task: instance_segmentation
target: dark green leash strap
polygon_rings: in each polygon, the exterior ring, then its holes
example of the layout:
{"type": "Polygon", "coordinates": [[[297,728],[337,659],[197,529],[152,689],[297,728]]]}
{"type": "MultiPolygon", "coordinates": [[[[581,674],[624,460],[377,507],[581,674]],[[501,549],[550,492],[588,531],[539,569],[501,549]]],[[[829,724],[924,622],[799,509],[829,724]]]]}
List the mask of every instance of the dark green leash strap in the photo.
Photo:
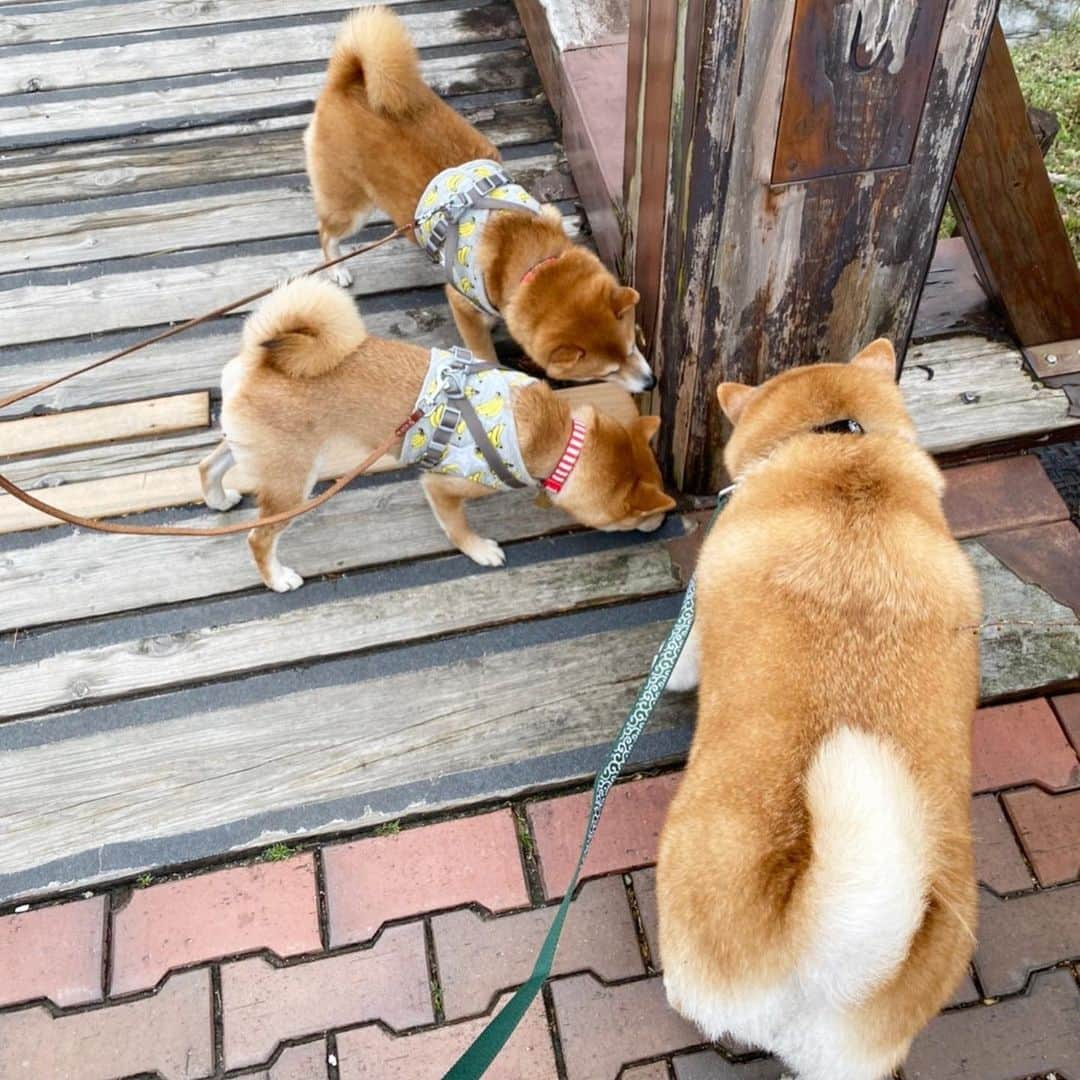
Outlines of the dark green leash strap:
{"type": "MultiPolygon", "coordinates": [[[[600,819],[607,796],[619,776],[658,703],[687,640],[694,621],[696,576],[689,583],[676,619],[653,659],[649,672],[594,784],[590,814],[580,853],[572,876],[529,978],[484,1029],[445,1075],[443,1080],[479,1080],[507,1042],[550,974],[560,937],[579,877],[600,819]]],[[[719,494],[713,521],[725,504],[730,493],[730,487],[719,494]]]]}

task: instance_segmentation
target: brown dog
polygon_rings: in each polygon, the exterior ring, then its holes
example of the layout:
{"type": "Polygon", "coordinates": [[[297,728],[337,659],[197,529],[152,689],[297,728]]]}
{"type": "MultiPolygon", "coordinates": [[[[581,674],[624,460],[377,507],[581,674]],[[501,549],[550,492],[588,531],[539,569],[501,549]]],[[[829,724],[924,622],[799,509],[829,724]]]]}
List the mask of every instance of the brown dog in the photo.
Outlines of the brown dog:
{"type": "MultiPolygon", "coordinates": [[[[223,476],[238,462],[257,488],[259,512],[267,516],[292,509],[305,499],[316,477],[320,459],[334,447],[350,446],[358,461],[384,438],[389,420],[409,416],[424,386],[431,355],[427,349],[368,336],[349,295],[330,282],[302,277],[279,288],[254,311],[245,324],[241,351],[222,371],[224,441],[200,466],[204,497],[211,508],[226,510],[240,499],[239,493],[223,488],[223,476]]],[[[508,403],[492,400],[513,425],[525,470],[534,478],[546,478],[564,461],[576,422],[582,438],[580,454],[559,491],[548,492],[552,502],[580,523],[605,530],[654,530],[675,502],[663,492],[661,476],[649,443],[660,423],[655,417],[640,417],[629,427],[587,405],[573,410],[542,381],[526,380],[508,403]]],[[[472,532],[465,517],[464,502],[493,493],[491,488],[467,478],[428,472],[423,477],[424,489],[435,516],[453,544],[480,565],[501,566],[505,557],[499,545],[472,532]]],[[[261,578],[271,588],[282,592],[299,586],[303,579],[278,561],[275,548],[284,525],[254,529],[248,541],[261,578]]]]}
{"type": "MultiPolygon", "coordinates": [[[[416,51],[399,19],[385,8],[368,8],[352,14],[344,21],[329,63],[327,81],[305,135],[307,166],[319,222],[320,240],[327,260],[340,254],[339,241],[360,227],[377,205],[399,226],[412,222],[427,185],[443,170],[479,159],[498,161],[498,150],[422,82],[416,51]]],[[[547,207],[540,213],[492,212],[474,255],[490,302],[524,350],[550,377],[575,381],[610,379],[633,391],[649,390],[655,381],[635,343],[636,290],[620,285],[594,254],[566,238],[557,208],[547,207]]],[[[446,293],[465,346],[478,357],[494,359],[491,329],[495,319],[449,285],[446,293]]],[[[340,285],[348,285],[352,279],[342,266],[334,273],[340,285]]]]}
{"type": "Polygon", "coordinates": [[[895,354],[881,339],[846,364],[791,369],[756,389],[728,383],[717,389],[721,406],[735,426],[724,460],[739,487],[700,552],[696,624],[670,687],[684,690],[700,682],[697,727],[687,769],[662,833],[658,869],[661,951],[669,1002],[713,1039],[727,1034],[778,1054],[804,1080],[876,1080],[892,1073],[921,1027],[944,1005],[963,976],[972,951],[976,907],[970,832],[970,719],[977,700],[979,595],[975,573],[947,528],[941,505],[944,478],[919,447],[894,380],[895,354]]]}

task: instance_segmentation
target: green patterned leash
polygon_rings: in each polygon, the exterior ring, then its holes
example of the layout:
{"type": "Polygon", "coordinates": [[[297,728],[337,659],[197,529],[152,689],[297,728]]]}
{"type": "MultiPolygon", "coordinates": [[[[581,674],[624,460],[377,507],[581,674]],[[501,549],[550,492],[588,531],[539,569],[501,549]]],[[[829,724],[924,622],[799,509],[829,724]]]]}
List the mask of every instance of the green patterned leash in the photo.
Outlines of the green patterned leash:
{"type": "MultiPolygon", "coordinates": [[[[696,581],[694,574],[687,587],[679,613],[652,661],[650,669],[625,722],[595,780],[589,820],[575,869],[540,951],[529,979],[516,991],[508,1003],[488,1024],[446,1074],[442,1080],[479,1080],[509,1039],[550,974],[558,944],[577,883],[610,790],[619,776],[658,703],[687,640],[694,621],[696,581]]],[[[710,526],[727,502],[733,487],[720,491],[710,526]]]]}

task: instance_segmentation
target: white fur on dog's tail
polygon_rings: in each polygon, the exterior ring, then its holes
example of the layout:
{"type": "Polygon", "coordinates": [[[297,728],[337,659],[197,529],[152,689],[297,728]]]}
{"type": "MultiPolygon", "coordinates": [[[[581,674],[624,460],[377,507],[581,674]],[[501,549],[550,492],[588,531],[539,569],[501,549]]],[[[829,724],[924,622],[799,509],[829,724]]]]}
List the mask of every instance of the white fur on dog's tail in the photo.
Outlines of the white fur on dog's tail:
{"type": "Polygon", "coordinates": [[[243,339],[246,350],[292,378],[315,378],[334,369],[366,339],[367,332],[350,295],[337,286],[314,277],[302,277],[276,288],[251,314],[244,324],[243,339]]]}
{"type": "Polygon", "coordinates": [[[409,112],[425,87],[420,74],[418,55],[405,27],[396,15],[385,7],[369,7],[354,12],[345,19],[338,34],[329,63],[328,82],[340,89],[352,86],[362,87],[370,110],[392,116],[400,116],[409,112]]]}
{"type": "Polygon", "coordinates": [[[926,911],[931,871],[933,837],[927,809],[898,750],[880,738],[846,727],[826,737],[819,749],[806,779],[807,804],[810,812],[813,852],[803,895],[810,924],[810,950],[799,960],[799,978],[807,988],[813,987],[839,1006],[857,1003],[888,979],[905,959],[926,911]]]}

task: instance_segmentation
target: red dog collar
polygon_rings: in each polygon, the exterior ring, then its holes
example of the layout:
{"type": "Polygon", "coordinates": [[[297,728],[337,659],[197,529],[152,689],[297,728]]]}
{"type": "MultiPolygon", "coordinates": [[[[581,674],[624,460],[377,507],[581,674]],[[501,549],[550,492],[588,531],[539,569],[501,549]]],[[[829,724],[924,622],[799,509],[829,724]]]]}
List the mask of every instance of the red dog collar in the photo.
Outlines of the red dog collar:
{"type": "Polygon", "coordinates": [[[520,285],[528,284],[535,276],[539,269],[548,263],[555,261],[560,258],[560,254],[552,255],[546,257],[535,264],[524,274],[520,280],[520,285]]]}
{"type": "Polygon", "coordinates": [[[555,467],[550,475],[542,481],[542,486],[546,489],[556,493],[560,491],[570,476],[580,457],[585,439],[585,426],[576,419],[572,421],[572,429],[568,443],[555,467]]]}

